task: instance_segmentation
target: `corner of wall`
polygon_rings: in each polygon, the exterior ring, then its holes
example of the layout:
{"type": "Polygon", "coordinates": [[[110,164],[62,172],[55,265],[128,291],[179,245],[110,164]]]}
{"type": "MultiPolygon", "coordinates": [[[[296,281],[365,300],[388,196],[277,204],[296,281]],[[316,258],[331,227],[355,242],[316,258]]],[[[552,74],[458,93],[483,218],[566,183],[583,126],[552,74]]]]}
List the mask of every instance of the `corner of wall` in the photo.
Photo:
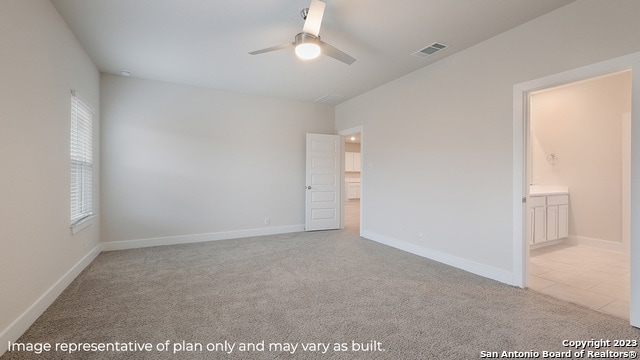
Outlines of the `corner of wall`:
{"type": "Polygon", "coordinates": [[[46,291],[25,311],[12,323],[0,333],[0,356],[8,350],[8,344],[17,340],[44,312],[71,283],[101,252],[101,245],[97,245],[58,280],[46,291]]]}

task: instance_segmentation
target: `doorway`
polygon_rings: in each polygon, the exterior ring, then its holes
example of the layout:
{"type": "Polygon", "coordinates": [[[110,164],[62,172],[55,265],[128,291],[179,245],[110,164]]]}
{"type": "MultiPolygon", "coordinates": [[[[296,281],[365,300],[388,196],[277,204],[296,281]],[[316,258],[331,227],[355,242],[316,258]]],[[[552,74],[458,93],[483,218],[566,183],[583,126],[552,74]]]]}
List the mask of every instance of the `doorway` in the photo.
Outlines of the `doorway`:
{"type": "Polygon", "coordinates": [[[358,127],[338,132],[342,137],[344,153],[343,170],[343,194],[342,198],[343,210],[343,229],[359,235],[361,231],[362,191],[363,158],[362,153],[362,127],[358,127]]]}
{"type": "Polygon", "coordinates": [[[630,136],[630,128],[626,125],[631,106],[631,71],[627,70],[529,93],[529,151],[528,155],[529,213],[535,215],[527,220],[530,248],[528,286],[533,290],[619,317],[629,319],[629,258],[628,239],[624,238],[623,224],[630,211],[622,200],[626,193],[622,186],[629,183],[627,170],[630,149],[623,145],[630,136]],[[560,206],[558,199],[565,199],[560,206]]]}
{"type": "MultiPolygon", "coordinates": [[[[531,109],[529,100],[531,94],[544,89],[563,85],[621,71],[632,70],[632,87],[636,88],[640,87],[640,52],[630,55],[539,79],[520,84],[514,86],[514,125],[513,129],[514,141],[514,181],[513,185],[514,195],[513,216],[514,242],[513,252],[514,274],[513,284],[522,287],[528,287],[528,277],[531,272],[536,270],[529,267],[530,248],[527,239],[527,206],[524,201],[530,196],[529,188],[530,172],[528,155],[530,151],[528,142],[530,138],[529,115],[531,109]]],[[[640,327],[640,305],[636,304],[640,293],[640,289],[634,285],[640,274],[640,269],[634,265],[640,255],[640,245],[637,240],[640,235],[640,227],[632,225],[638,221],[638,214],[634,209],[640,208],[640,194],[637,189],[631,189],[628,199],[631,210],[631,220],[625,231],[629,230],[630,282],[630,306],[629,316],[631,325],[640,327]]],[[[640,98],[637,91],[632,93],[632,112],[630,118],[637,120],[639,115],[640,98]]],[[[631,158],[630,164],[630,175],[627,179],[637,179],[640,174],[640,160],[631,158]]],[[[630,147],[636,152],[640,146],[640,131],[635,127],[631,132],[630,147]]],[[[549,156],[551,162],[562,161],[562,156],[549,156]]]]}

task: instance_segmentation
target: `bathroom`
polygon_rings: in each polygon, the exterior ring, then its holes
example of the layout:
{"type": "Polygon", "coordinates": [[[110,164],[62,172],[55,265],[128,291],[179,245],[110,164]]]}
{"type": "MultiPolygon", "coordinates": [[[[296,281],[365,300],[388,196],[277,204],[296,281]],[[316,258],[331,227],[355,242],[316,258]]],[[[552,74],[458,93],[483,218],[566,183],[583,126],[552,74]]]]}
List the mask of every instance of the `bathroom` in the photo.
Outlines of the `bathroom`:
{"type": "Polygon", "coordinates": [[[530,244],[529,288],[624,318],[629,318],[629,230],[631,107],[631,70],[606,75],[532,93],[530,99],[529,149],[527,159],[530,190],[527,232],[530,244]],[[546,204],[547,208],[535,213],[533,204],[546,204]]]}

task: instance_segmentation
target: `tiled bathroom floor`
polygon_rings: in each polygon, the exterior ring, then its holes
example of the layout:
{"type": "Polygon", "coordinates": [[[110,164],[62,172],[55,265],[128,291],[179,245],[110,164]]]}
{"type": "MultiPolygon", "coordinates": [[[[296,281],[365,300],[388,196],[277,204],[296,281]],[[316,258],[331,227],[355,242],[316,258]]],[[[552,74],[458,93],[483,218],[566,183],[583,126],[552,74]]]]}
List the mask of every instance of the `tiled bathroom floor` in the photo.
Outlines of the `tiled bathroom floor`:
{"type": "Polygon", "coordinates": [[[551,296],[582,305],[622,318],[629,319],[630,278],[629,255],[624,253],[577,245],[567,245],[562,243],[532,250],[530,256],[528,285],[531,289],[551,296]]]}

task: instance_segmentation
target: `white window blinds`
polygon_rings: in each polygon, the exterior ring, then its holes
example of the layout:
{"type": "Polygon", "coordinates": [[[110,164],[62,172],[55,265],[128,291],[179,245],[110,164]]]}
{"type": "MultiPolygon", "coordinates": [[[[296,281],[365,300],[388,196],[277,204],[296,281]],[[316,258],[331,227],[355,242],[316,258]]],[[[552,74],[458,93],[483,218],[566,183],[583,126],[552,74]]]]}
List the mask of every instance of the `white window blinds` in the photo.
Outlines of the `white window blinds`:
{"type": "Polygon", "coordinates": [[[71,132],[70,137],[71,141],[70,148],[71,172],[71,223],[72,225],[93,214],[92,201],[92,186],[93,170],[92,147],[92,123],[93,113],[90,107],[83,101],[72,91],[71,98],[71,132]]]}

